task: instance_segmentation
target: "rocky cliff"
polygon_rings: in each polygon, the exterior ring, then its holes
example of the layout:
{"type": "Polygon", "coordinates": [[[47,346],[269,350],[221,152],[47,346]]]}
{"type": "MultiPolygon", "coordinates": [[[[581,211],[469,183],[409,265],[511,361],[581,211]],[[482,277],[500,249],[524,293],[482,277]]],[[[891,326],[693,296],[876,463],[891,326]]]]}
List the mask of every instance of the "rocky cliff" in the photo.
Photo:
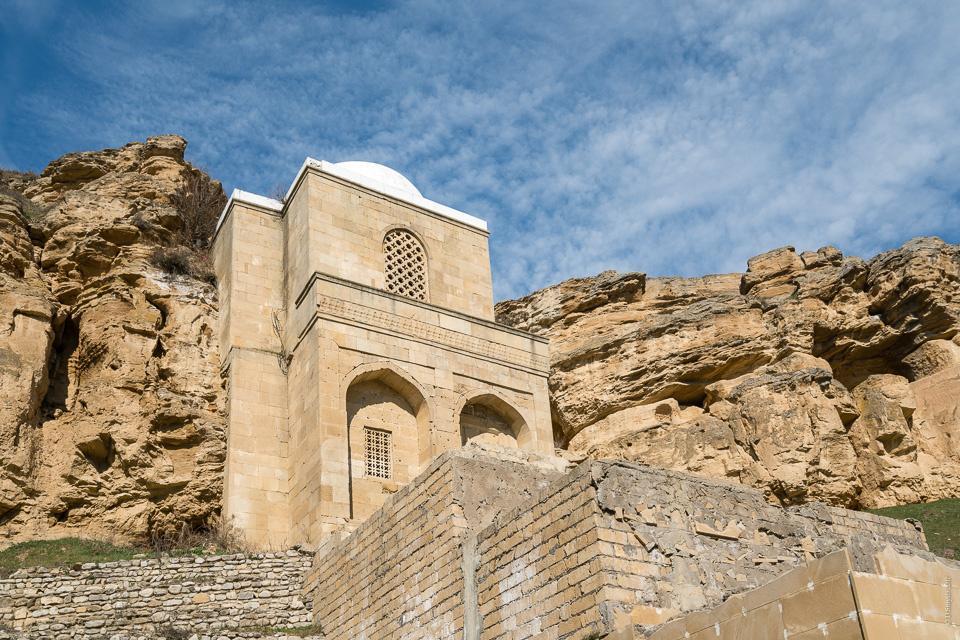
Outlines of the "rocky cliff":
{"type": "Polygon", "coordinates": [[[647,278],[642,274],[604,273],[592,278],[574,279],[497,306],[498,321],[551,337],[551,386],[556,440],[573,452],[599,458],[620,458],[732,480],[765,489],[771,498],[787,505],[816,499],[847,507],[876,507],[960,495],[960,247],[934,238],[920,238],[866,261],[829,247],[799,254],[788,246],[750,259],[747,272],[694,278],[647,278]]]}
{"type": "Polygon", "coordinates": [[[184,161],[185,140],[176,136],[162,136],[116,149],[67,155],[51,163],[39,176],[6,172],[0,175],[0,535],[7,539],[96,533],[141,536],[155,529],[203,525],[219,508],[225,446],[222,392],[215,339],[216,290],[208,281],[180,273],[187,261],[203,259],[192,251],[203,243],[190,238],[199,205],[204,215],[224,201],[221,186],[184,161]],[[189,198],[208,198],[202,204],[189,198]]]}
{"type": "MultiPolygon", "coordinates": [[[[844,506],[878,506],[960,495],[960,248],[928,237],[865,261],[830,248],[799,254],[787,247],[750,259],[746,273],[690,278],[647,278],[642,274],[603,273],[596,277],[571,280],[497,307],[499,321],[552,337],[551,384],[556,441],[576,455],[621,458],[733,480],[765,489],[773,500],[791,504],[817,499],[844,506]]],[[[181,526],[202,527],[219,511],[225,450],[224,401],[215,339],[216,291],[203,266],[202,248],[224,197],[219,185],[184,160],[185,140],[162,135],[118,149],[69,154],[51,163],[39,176],[0,171],[0,540],[99,534],[132,537],[181,526]]]]}

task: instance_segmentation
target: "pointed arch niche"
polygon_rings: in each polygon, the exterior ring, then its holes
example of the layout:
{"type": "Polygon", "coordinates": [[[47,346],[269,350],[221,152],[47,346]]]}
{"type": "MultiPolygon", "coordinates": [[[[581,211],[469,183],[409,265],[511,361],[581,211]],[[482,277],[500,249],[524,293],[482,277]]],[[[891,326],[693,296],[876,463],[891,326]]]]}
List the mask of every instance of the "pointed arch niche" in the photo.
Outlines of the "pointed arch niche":
{"type": "Polygon", "coordinates": [[[430,437],[431,411],[424,390],[406,373],[391,363],[377,363],[356,369],[348,384],[345,399],[347,412],[351,518],[366,519],[382,505],[386,497],[413,479],[430,459],[430,437]]]}
{"type": "Polygon", "coordinates": [[[481,392],[468,397],[459,413],[459,424],[462,445],[474,442],[480,444],[490,444],[506,447],[524,447],[529,444],[530,432],[526,422],[520,413],[507,400],[492,392],[481,392]]]}

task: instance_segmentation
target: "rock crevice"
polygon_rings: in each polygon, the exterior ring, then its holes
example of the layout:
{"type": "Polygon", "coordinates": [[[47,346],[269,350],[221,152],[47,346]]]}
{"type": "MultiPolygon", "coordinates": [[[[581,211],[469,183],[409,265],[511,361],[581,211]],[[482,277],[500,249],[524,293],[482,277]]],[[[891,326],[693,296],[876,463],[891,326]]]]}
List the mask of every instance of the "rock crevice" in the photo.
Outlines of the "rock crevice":
{"type": "Polygon", "coordinates": [[[158,529],[200,526],[219,510],[225,444],[222,393],[215,340],[216,290],[206,281],[168,274],[152,265],[152,252],[181,242],[183,219],[174,202],[188,180],[221,187],[184,160],[185,140],[177,136],[160,136],[116,149],[70,154],[51,163],[40,176],[6,173],[0,175],[0,323],[0,483],[0,533],[7,541],[74,534],[141,538],[158,529]]]}

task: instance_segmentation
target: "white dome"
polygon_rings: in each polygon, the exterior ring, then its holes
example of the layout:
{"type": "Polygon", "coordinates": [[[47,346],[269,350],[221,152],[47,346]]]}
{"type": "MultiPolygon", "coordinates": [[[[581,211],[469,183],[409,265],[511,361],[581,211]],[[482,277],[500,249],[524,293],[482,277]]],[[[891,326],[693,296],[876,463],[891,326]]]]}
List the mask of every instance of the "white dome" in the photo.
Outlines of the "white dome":
{"type": "Polygon", "coordinates": [[[347,177],[355,176],[361,183],[375,183],[370,186],[379,185],[386,187],[390,190],[422,198],[422,194],[408,179],[398,172],[382,164],[362,161],[349,161],[332,164],[333,168],[347,177]]]}

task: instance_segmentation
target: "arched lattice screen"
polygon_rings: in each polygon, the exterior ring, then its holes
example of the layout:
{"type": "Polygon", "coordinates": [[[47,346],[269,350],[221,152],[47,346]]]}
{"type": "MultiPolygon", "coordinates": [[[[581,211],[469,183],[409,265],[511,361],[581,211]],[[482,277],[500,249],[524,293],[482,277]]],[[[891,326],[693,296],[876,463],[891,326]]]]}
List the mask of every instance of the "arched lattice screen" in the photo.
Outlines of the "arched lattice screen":
{"type": "Polygon", "coordinates": [[[388,232],[384,239],[384,244],[386,287],[388,291],[423,301],[427,301],[427,275],[426,254],[419,240],[411,233],[402,229],[395,229],[388,232]]]}

